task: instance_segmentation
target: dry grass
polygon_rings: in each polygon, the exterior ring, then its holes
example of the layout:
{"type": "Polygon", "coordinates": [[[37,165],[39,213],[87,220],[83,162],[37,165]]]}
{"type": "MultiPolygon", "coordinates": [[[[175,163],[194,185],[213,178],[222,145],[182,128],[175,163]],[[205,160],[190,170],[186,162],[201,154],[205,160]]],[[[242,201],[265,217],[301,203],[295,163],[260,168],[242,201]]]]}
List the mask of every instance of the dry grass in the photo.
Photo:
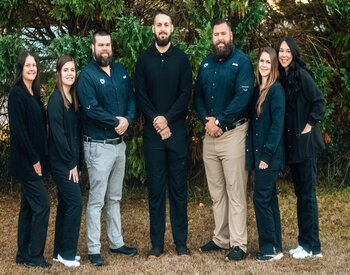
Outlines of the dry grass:
{"type": "MultiPolygon", "coordinates": [[[[17,222],[19,202],[18,192],[12,194],[0,194],[0,261],[1,259],[0,274],[126,274],[286,274],[350,274],[349,258],[350,252],[350,190],[336,191],[322,190],[318,191],[320,215],[320,234],[325,258],[320,260],[305,260],[301,261],[293,260],[286,252],[297,243],[297,234],[295,208],[295,199],[289,183],[279,183],[279,190],[280,206],[283,224],[283,242],[286,256],[279,262],[259,263],[254,260],[254,256],[257,250],[257,236],[254,213],[252,207],[251,192],[249,196],[249,207],[248,224],[249,238],[248,249],[249,255],[247,260],[238,263],[224,262],[224,252],[218,252],[207,255],[198,253],[198,247],[206,242],[211,238],[213,227],[211,204],[208,199],[192,199],[189,204],[189,238],[188,245],[192,252],[192,257],[178,257],[175,252],[168,221],[167,225],[165,255],[158,259],[148,261],[146,257],[149,247],[149,225],[147,201],[140,191],[131,190],[127,191],[122,204],[123,228],[125,242],[129,245],[137,246],[139,250],[139,255],[132,258],[108,254],[108,243],[106,237],[105,229],[103,227],[102,253],[109,265],[99,268],[92,267],[89,263],[87,258],[85,216],[84,212],[78,251],[82,257],[82,266],[77,269],[68,269],[55,262],[49,270],[29,269],[15,264],[17,222]]],[[[51,260],[53,248],[55,205],[55,192],[52,193],[51,203],[52,207],[45,256],[51,260]]]]}

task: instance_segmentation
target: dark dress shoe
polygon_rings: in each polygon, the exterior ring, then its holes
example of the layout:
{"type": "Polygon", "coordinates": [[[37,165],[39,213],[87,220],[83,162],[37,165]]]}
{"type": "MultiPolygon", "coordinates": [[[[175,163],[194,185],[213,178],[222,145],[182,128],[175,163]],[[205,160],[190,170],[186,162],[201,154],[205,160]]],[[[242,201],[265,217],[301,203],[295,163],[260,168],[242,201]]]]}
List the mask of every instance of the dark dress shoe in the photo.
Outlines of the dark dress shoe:
{"type": "Polygon", "coordinates": [[[93,266],[101,266],[105,265],[104,259],[102,258],[101,254],[89,254],[88,257],[90,261],[93,266]]]}
{"type": "Polygon", "coordinates": [[[163,248],[159,247],[152,247],[148,254],[148,258],[151,259],[157,258],[160,257],[163,252],[163,248]]]}
{"type": "Polygon", "coordinates": [[[190,251],[187,247],[188,246],[177,246],[176,249],[178,255],[181,256],[190,256],[191,252],[190,251]]]}
{"type": "Polygon", "coordinates": [[[114,249],[110,248],[110,252],[114,254],[120,254],[128,256],[135,256],[137,253],[137,249],[132,247],[128,247],[125,245],[123,245],[123,246],[117,249],[114,249]]]}

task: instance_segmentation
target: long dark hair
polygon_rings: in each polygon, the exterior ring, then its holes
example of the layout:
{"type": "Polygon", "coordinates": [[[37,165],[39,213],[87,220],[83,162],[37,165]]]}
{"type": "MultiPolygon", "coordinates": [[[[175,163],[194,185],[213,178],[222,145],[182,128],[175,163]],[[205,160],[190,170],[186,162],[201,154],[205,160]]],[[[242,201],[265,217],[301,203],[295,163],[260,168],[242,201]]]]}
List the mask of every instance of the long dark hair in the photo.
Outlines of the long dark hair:
{"type": "Polygon", "coordinates": [[[32,56],[35,60],[37,64],[37,74],[32,84],[32,88],[34,95],[40,97],[40,90],[39,71],[38,64],[36,56],[31,52],[26,50],[22,50],[24,51],[21,51],[18,57],[16,68],[16,76],[13,85],[14,86],[19,84],[25,86],[23,82],[23,73],[22,75],[24,65],[28,56],[32,56]]]}
{"type": "Polygon", "coordinates": [[[293,59],[288,68],[288,74],[285,69],[279,64],[280,82],[284,86],[286,93],[287,101],[292,107],[295,106],[295,101],[301,89],[300,84],[300,70],[303,69],[307,71],[311,76],[312,74],[307,68],[305,62],[301,58],[300,50],[297,44],[293,38],[289,36],[283,38],[280,42],[277,51],[279,55],[280,46],[284,41],[290,49],[293,59]]]}
{"type": "MultiPolygon", "coordinates": [[[[64,65],[68,62],[73,62],[76,70],[76,64],[73,58],[69,56],[62,56],[58,58],[56,65],[56,74],[57,72],[56,79],[56,85],[55,89],[60,91],[61,94],[64,102],[64,106],[68,109],[70,105],[69,101],[66,97],[63,90],[62,79],[62,77],[61,72],[64,65]]],[[[72,97],[73,102],[75,111],[79,110],[78,109],[78,103],[76,91],[76,85],[77,75],[73,84],[70,88],[70,93],[72,97]]]]}

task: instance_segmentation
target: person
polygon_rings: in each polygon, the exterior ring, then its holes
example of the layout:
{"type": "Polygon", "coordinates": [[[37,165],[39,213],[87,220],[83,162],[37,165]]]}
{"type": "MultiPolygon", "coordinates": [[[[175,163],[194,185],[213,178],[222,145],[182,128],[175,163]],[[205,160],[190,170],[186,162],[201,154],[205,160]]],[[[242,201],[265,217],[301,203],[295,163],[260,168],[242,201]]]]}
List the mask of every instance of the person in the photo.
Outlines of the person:
{"type": "Polygon", "coordinates": [[[284,37],[280,43],[278,53],[280,68],[281,82],[286,92],[285,138],[287,162],[290,167],[296,198],[297,196],[297,216],[299,233],[298,240],[298,246],[294,249],[292,249],[288,252],[296,259],[304,259],[310,257],[323,257],[319,238],[318,208],[316,195],[317,173],[317,154],[325,147],[320,127],[318,123],[324,118],[325,108],[325,102],[322,94],[306,67],[305,63],[301,60],[299,48],[292,37],[284,37]]]}
{"type": "Polygon", "coordinates": [[[255,169],[255,179],[253,200],[258,232],[259,246],[259,251],[256,255],[256,261],[266,261],[279,260],[283,257],[281,225],[276,186],[277,178],[280,170],[284,168],[285,161],[283,135],[285,107],[285,95],[283,87],[278,81],[279,74],[278,67],[278,60],[276,50],[270,47],[264,47],[259,55],[256,75],[257,77],[257,83],[251,104],[251,122],[249,126],[247,141],[247,167],[251,170],[255,169]]]}
{"type": "Polygon", "coordinates": [[[107,31],[99,30],[93,34],[92,51],[93,59],[82,71],[78,80],[78,97],[81,105],[84,147],[84,155],[89,177],[90,187],[87,208],[87,239],[89,259],[92,265],[99,266],[104,265],[104,260],[100,253],[101,245],[100,241],[101,229],[101,210],[106,202],[106,214],[107,232],[111,253],[132,256],[137,255],[137,248],[129,247],[124,244],[121,229],[120,202],[122,197],[122,187],[125,170],[125,152],[126,146],[123,137],[136,115],[136,105],[133,92],[127,72],[121,64],[112,62],[112,43],[111,36],[107,31]]]}
{"type": "Polygon", "coordinates": [[[62,56],[57,60],[56,69],[56,85],[55,90],[51,95],[48,102],[49,142],[49,156],[51,171],[52,175],[57,187],[57,197],[58,201],[55,228],[54,253],[54,259],[68,267],[80,267],[80,258],[77,254],[77,249],[82,211],[82,197],[79,182],[79,172],[81,168],[80,160],[81,156],[81,134],[79,110],[76,92],[76,66],[73,58],[69,56],[62,56]]]}
{"type": "Polygon", "coordinates": [[[190,255],[187,245],[188,226],[187,209],[187,164],[188,138],[186,120],[186,113],[191,95],[192,76],[190,63],[185,53],[180,50],[171,43],[171,38],[174,28],[171,17],[167,11],[160,10],[155,13],[152,29],[156,42],[140,55],[136,65],[135,74],[135,88],[138,104],[145,118],[145,125],[143,134],[144,150],[147,177],[149,204],[151,249],[148,254],[149,258],[159,257],[163,252],[166,215],[166,191],[168,187],[170,208],[170,218],[174,242],[176,246],[177,255],[190,255]]]}
{"type": "Polygon", "coordinates": [[[9,171],[11,175],[19,179],[21,183],[21,200],[18,224],[18,249],[16,257],[16,263],[32,267],[48,268],[52,265],[44,259],[44,253],[49,217],[50,207],[47,190],[44,184],[43,177],[47,171],[47,156],[48,152],[46,128],[46,116],[44,108],[40,98],[40,85],[38,73],[37,61],[33,54],[27,51],[23,51],[19,54],[16,70],[16,78],[13,86],[9,94],[8,103],[8,109],[10,132],[9,171]]]}
{"type": "Polygon", "coordinates": [[[233,46],[232,40],[233,36],[230,25],[227,21],[220,19],[214,22],[212,34],[212,42],[213,54],[206,58],[200,66],[195,88],[195,107],[201,121],[205,126],[205,136],[203,142],[203,158],[209,190],[213,204],[215,226],[213,239],[199,248],[200,252],[209,252],[222,249],[230,249],[225,260],[239,261],[246,257],[247,245],[247,194],[246,194],[248,175],[245,165],[245,157],[246,135],[248,127],[248,105],[253,93],[254,74],[252,64],[248,57],[240,50],[233,46]]]}

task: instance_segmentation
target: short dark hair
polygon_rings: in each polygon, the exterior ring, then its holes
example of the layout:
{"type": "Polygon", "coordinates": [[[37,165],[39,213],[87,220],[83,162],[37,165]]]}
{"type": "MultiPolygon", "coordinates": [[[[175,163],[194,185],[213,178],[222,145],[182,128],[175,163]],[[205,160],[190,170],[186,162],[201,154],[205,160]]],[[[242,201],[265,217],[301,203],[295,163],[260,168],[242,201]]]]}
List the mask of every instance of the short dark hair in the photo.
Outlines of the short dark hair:
{"type": "Polygon", "coordinates": [[[153,24],[156,16],[162,14],[168,16],[170,18],[170,22],[172,23],[172,19],[169,11],[165,9],[157,9],[154,15],[153,20],[153,24]]]}
{"type": "Polygon", "coordinates": [[[212,27],[223,24],[226,24],[229,28],[231,31],[232,27],[231,29],[231,25],[226,19],[220,18],[218,20],[217,18],[214,22],[212,27]]]}
{"type": "Polygon", "coordinates": [[[93,44],[97,43],[96,42],[96,36],[111,36],[110,32],[104,29],[98,29],[100,30],[96,30],[93,35],[92,45],[93,44]]]}

